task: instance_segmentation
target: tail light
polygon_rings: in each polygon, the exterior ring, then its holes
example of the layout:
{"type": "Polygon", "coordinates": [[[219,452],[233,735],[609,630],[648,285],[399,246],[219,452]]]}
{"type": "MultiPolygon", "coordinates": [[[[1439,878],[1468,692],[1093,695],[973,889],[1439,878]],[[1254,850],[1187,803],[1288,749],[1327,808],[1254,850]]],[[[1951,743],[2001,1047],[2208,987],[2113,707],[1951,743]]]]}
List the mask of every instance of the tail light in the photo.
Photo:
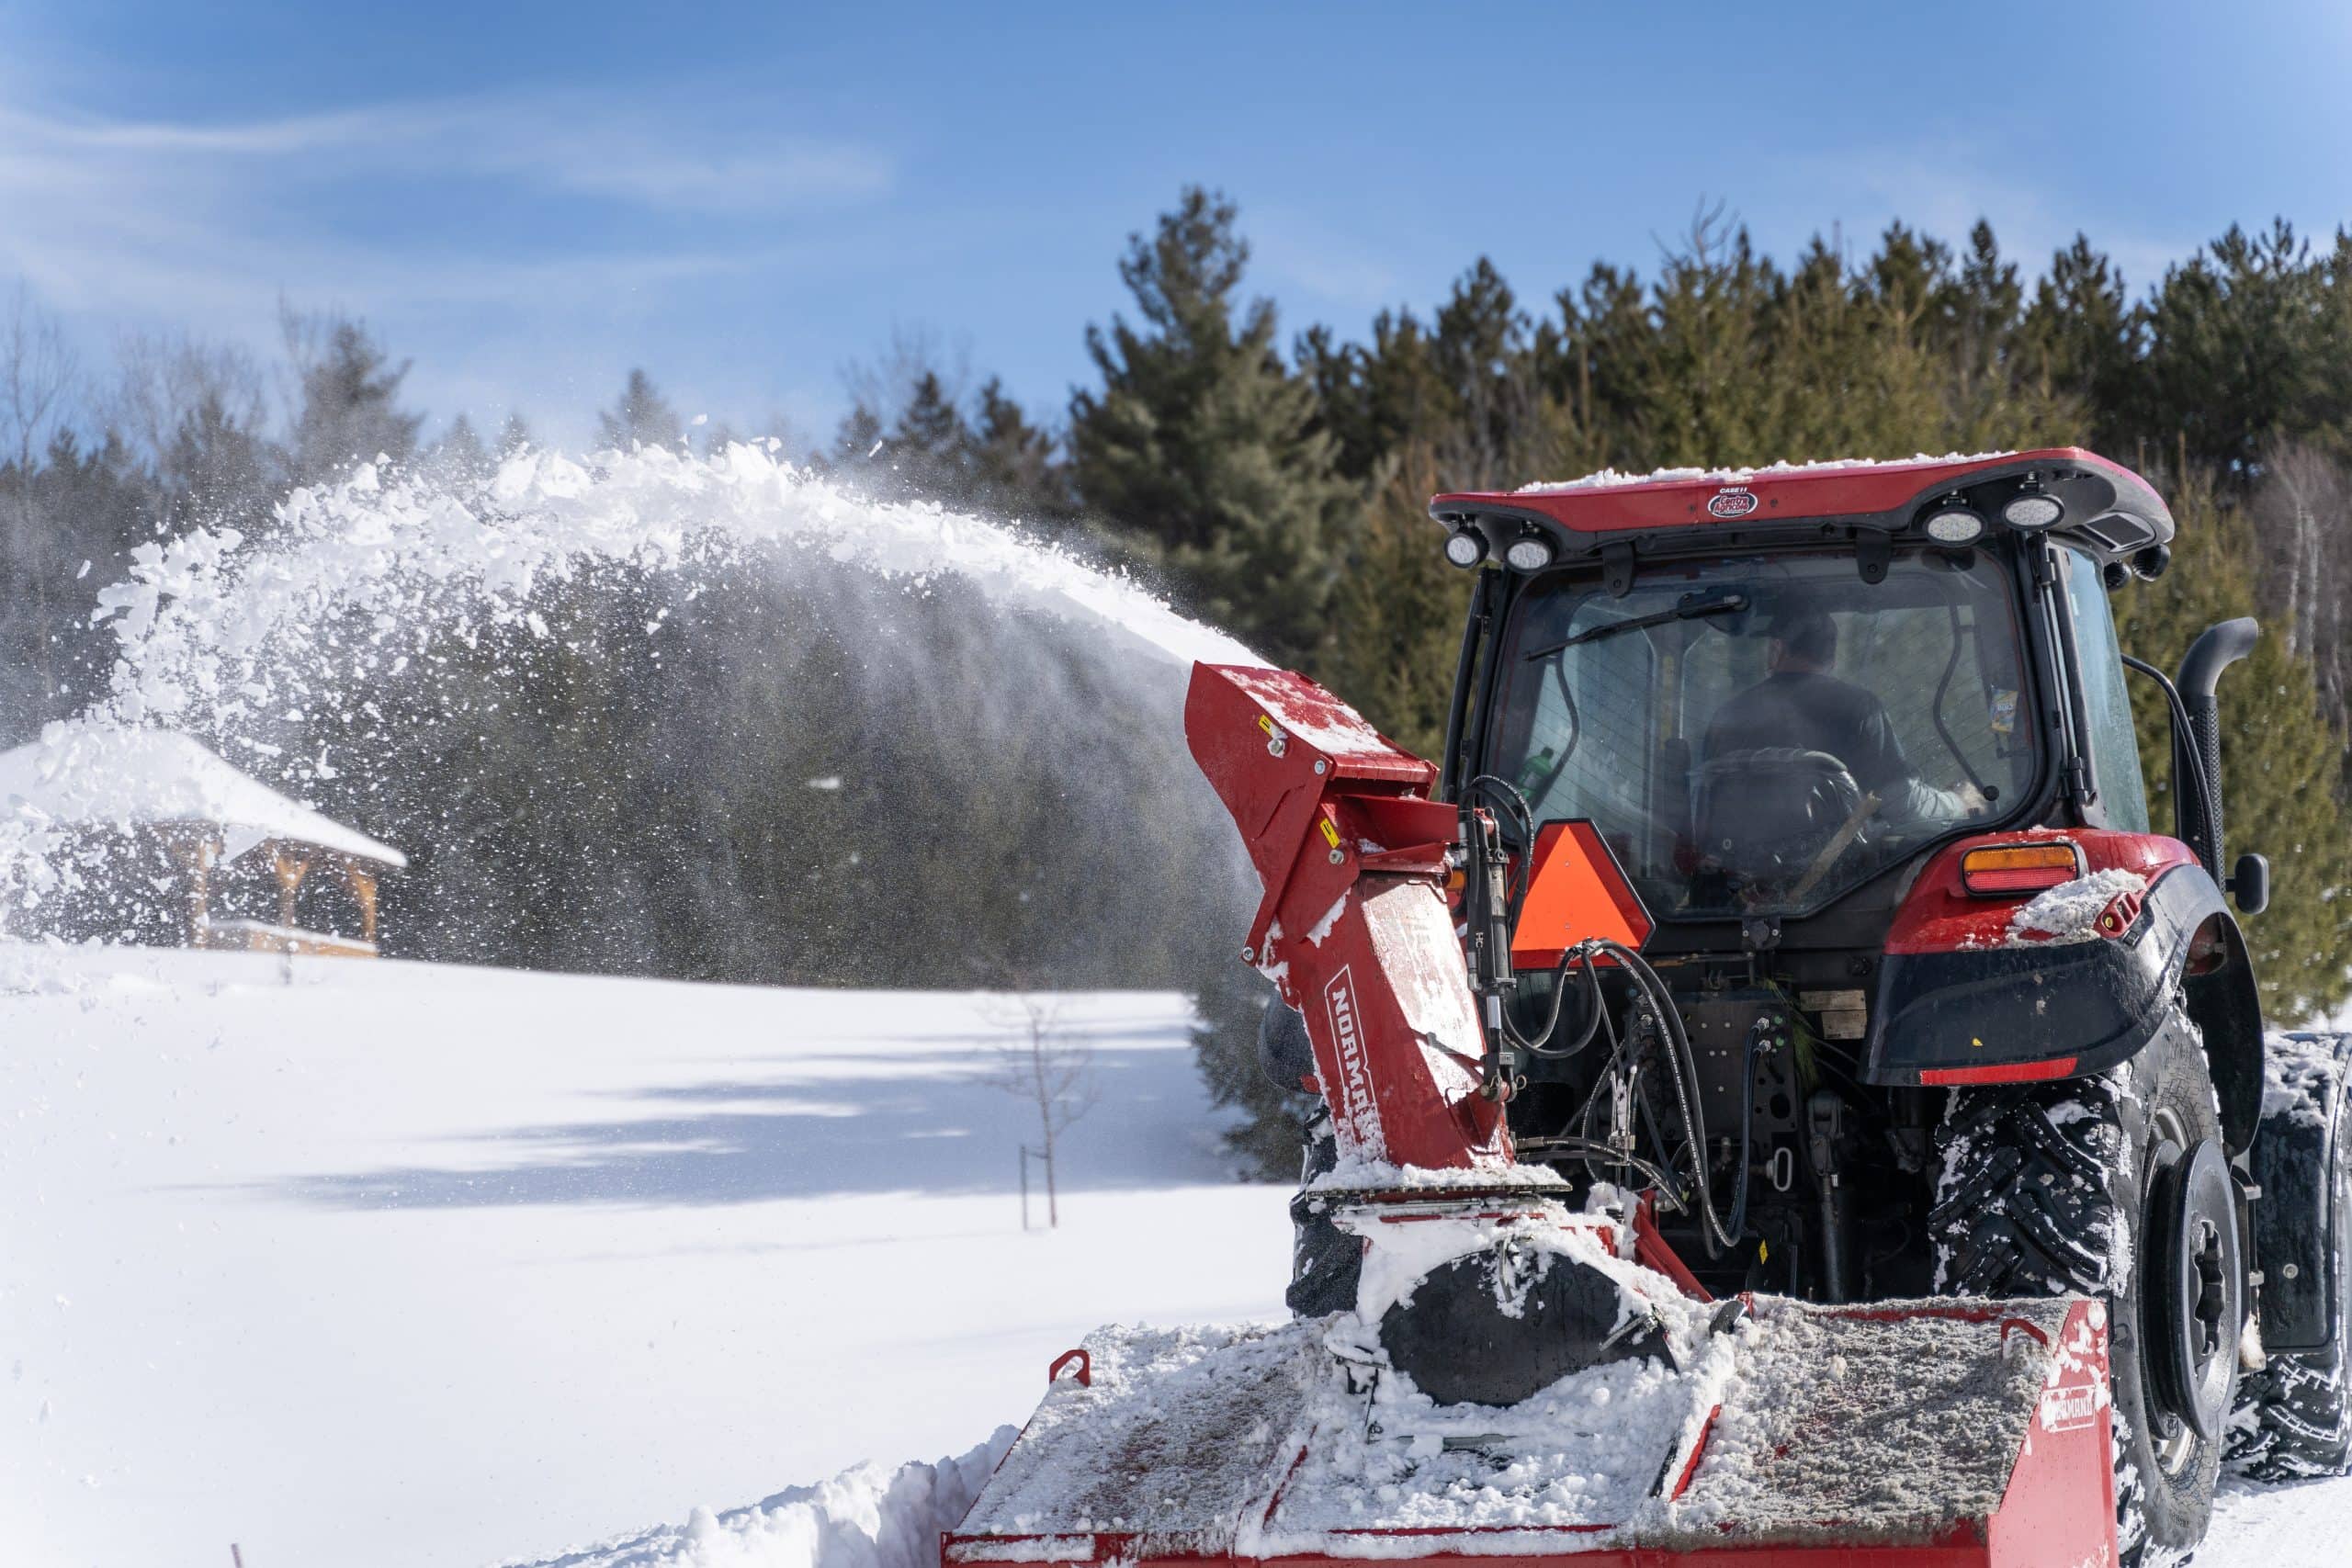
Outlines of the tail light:
{"type": "Polygon", "coordinates": [[[1961,868],[1962,886],[1970,895],[1981,897],[2007,897],[2050,889],[2078,878],[2083,874],[2079,850],[2069,840],[2054,841],[1995,846],[1970,851],[1963,856],[1961,868]]]}

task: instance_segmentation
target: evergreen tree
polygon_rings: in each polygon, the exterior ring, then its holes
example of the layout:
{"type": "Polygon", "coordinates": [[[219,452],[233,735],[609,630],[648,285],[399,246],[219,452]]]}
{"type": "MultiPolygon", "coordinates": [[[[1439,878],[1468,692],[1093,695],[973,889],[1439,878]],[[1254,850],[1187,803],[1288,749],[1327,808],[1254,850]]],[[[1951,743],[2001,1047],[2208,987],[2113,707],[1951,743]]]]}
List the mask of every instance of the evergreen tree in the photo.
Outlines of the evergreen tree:
{"type": "Polygon", "coordinates": [[[397,399],[411,362],[391,366],[384,351],[360,321],[336,317],[298,317],[290,313],[285,318],[289,348],[299,378],[300,401],[288,447],[289,477],[294,484],[317,484],[338,477],[355,465],[384,457],[398,464],[413,455],[424,417],[400,409],[397,399]]]}
{"type": "Polygon", "coordinates": [[[2335,265],[2349,252],[2341,235],[2336,252],[2317,258],[2282,219],[2265,233],[2250,234],[2235,226],[2188,262],[2169,270],[2148,305],[2149,348],[2140,373],[2154,408],[2147,434],[2165,447],[2183,437],[2192,457],[2215,466],[2241,490],[2251,483],[2266,446],[2298,434],[2340,446],[2352,434],[2352,317],[2335,265]]]}
{"type": "Polygon", "coordinates": [[[1143,319],[1140,328],[1116,317],[1108,330],[1090,328],[1086,341],[1104,386],[1075,396],[1071,416],[1072,473],[1080,501],[1164,566],[1189,608],[1228,628],[1276,660],[1302,660],[1319,641],[1330,586],[1333,533],[1351,490],[1335,469],[1336,442],[1317,428],[1313,388],[1285,368],[1272,347],[1277,322],[1272,302],[1237,298],[1248,256],[1231,202],[1194,187],[1149,235],[1135,234],[1119,269],[1143,319]]]}
{"type": "Polygon", "coordinates": [[[1031,423],[1020,404],[1005,393],[999,378],[991,378],[978,389],[977,423],[973,432],[973,463],[977,503],[989,510],[1034,524],[1058,522],[1072,511],[1066,474],[1057,463],[1053,435],[1031,423]]]}
{"type": "Polygon", "coordinates": [[[1407,455],[1356,519],[1350,535],[1350,552],[1334,597],[1332,619],[1337,633],[1329,659],[1330,683],[1388,737],[1421,757],[1435,759],[1442,750],[1450,695],[1473,576],[1447,564],[1442,551],[1444,534],[1427,513],[1428,498],[1441,487],[1434,457],[1424,446],[1407,455]]]}
{"type": "Polygon", "coordinates": [[[1272,1082],[1261,1066],[1257,1039],[1266,1007],[1279,1004],[1272,987],[1252,970],[1228,957],[1221,964],[1204,969],[1191,994],[1196,1020],[1192,1032],[1196,1062],[1213,1105],[1240,1112],[1240,1119],[1224,1133],[1224,1141],[1247,1178],[1272,1181],[1296,1181],[1300,1176],[1307,1120],[1316,1103],[1311,1096],[1272,1082]]]}
{"type": "Polygon", "coordinates": [[[684,422],[661,394],[642,367],[630,369],[622,394],[614,407],[598,414],[599,442],[604,447],[628,452],[640,446],[674,446],[684,434],[684,422]]]}
{"type": "Polygon", "coordinates": [[[487,474],[492,467],[490,456],[468,416],[460,412],[431,451],[431,459],[435,466],[454,479],[477,479],[487,474]]]}
{"type": "Polygon", "coordinates": [[[215,389],[207,389],[181,421],[158,461],[158,476],[165,491],[169,526],[257,526],[266,519],[277,496],[277,456],[259,431],[240,422],[215,389]]]}
{"type": "MultiPolygon", "coordinates": [[[[2322,710],[2310,668],[2272,626],[2248,659],[2225,675],[2219,692],[2222,727],[2223,815],[2230,856],[2250,850],[2268,855],[2274,869],[2274,897],[2268,911],[2244,920],[2267,1016],[2284,1022],[2306,1018],[2342,1000],[2346,993],[2347,908],[2339,893],[2352,879],[2352,853],[2340,805],[2344,782],[2343,737],[2322,710]]],[[[2114,598],[2119,635],[2125,650],[2171,671],[2208,625],[2256,611],[2245,513],[2224,502],[2212,481],[2195,476],[2168,487],[2178,528],[2172,568],[2157,583],[2129,586],[2114,598]]],[[[2168,712],[2162,699],[2146,688],[2134,693],[2134,714],[2159,831],[2172,830],[2165,814],[2174,798],[2168,712]]]]}
{"type": "Polygon", "coordinates": [[[2144,344],[2145,320],[2128,303],[2123,278],[2106,256],[2095,251],[2086,237],[2078,235],[2070,247],[2054,254],[2050,269],[2039,281],[2018,337],[2023,369],[2046,393],[2065,399],[2083,411],[2085,426],[2079,440],[2120,455],[2143,432],[2138,418],[2146,400],[2137,388],[2138,367],[2144,344]]]}
{"type": "Polygon", "coordinates": [[[892,431],[886,449],[901,486],[916,493],[956,503],[967,501],[972,484],[975,435],[936,370],[926,368],[917,377],[892,431]]]}

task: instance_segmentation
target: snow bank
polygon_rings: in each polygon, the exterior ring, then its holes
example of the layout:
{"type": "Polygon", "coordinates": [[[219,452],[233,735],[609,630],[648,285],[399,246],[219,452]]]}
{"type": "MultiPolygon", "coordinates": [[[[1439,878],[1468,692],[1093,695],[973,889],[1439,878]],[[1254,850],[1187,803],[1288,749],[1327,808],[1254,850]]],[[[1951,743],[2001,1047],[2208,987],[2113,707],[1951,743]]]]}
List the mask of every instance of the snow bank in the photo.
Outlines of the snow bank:
{"type": "Polygon", "coordinates": [[[553,1558],[510,1561],[505,1568],[937,1568],[939,1534],[959,1523],[1017,1433],[1004,1425],[988,1440],[962,1454],[931,1463],[910,1462],[891,1470],[876,1464],[860,1465],[817,1485],[792,1488],[749,1506],[720,1513],[696,1507],[683,1523],[568,1551],[553,1558]]]}
{"type": "Polygon", "coordinates": [[[1100,1098],[1058,1142],[1060,1228],[1046,1230],[1041,1191],[1023,1229],[1019,1148],[1036,1137],[1036,1111],[985,1076],[1023,1015],[987,994],[792,990],[215,952],[0,944],[0,1565],[226,1563],[234,1540],[248,1564],[466,1568],[681,1522],[696,1501],[722,1510],[870,1461],[960,1453],[1035,1407],[1051,1360],[1104,1321],[1236,1321],[1280,1314],[1291,1244],[1286,1188],[1237,1182],[1193,1054],[1188,1000],[1168,993],[1060,994],[1056,1029],[1090,1055],[1100,1098]]]}

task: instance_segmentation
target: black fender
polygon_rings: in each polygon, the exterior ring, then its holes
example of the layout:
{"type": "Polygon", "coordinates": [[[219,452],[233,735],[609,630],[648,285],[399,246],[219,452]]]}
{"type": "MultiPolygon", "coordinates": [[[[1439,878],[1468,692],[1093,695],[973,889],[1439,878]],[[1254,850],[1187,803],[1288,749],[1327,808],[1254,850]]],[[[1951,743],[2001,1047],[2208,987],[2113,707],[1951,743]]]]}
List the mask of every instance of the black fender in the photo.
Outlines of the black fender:
{"type": "Polygon", "coordinates": [[[2346,1127],[2346,1066],[2352,1059],[2352,1035],[2297,1035],[2287,1038],[2324,1060],[2332,1055],[2334,1069],[2324,1083],[2299,1083],[2262,1116],[2251,1153],[2251,1172],[2261,1196],[2252,1206],[2256,1258],[2262,1272],[2260,1313],[2264,1348],[2268,1352],[2327,1350],[2335,1316],[2336,1247],[2344,1244],[2339,1219],[2329,1212],[2334,1201],[2330,1174],[2337,1143],[2351,1131],[2346,1127]]]}
{"type": "Polygon", "coordinates": [[[2251,1141],[2262,1097],[2260,1008],[2241,934],[2211,875],[2199,864],[2175,864],[2159,874],[2146,891],[2138,915],[2121,933],[2078,942],[1996,944],[1885,954],[1876,976],[1867,1044],[1866,1077],[1881,1086],[1933,1086],[1944,1073],[1971,1074],[1943,1082],[1999,1081],[2006,1067],[2037,1068],[2073,1058],[2063,1069],[2018,1072],[2017,1077],[2086,1077],[2107,1071],[2136,1055],[2178,1019],[2176,996],[2186,996],[2189,1019],[2205,1033],[2226,1142],[2234,1153],[2251,1141]]]}

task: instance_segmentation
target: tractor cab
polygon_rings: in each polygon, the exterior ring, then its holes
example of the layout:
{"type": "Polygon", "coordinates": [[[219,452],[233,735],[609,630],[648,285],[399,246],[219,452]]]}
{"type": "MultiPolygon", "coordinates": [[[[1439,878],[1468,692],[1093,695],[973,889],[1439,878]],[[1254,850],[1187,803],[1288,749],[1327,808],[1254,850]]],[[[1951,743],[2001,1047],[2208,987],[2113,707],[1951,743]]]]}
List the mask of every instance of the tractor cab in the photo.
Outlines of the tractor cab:
{"type": "Polygon", "coordinates": [[[2064,825],[2149,832],[2148,803],[2107,596],[2110,585],[2164,570],[2174,525],[2162,501],[2135,475],[2070,449],[1951,462],[1820,466],[1441,496],[1432,504],[1456,564],[1500,563],[1482,576],[1446,763],[1453,790],[1474,790],[1520,829],[1589,820],[1657,923],[1660,951],[1738,948],[1750,927],[1789,945],[1873,946],[1892,919],[1904,873],[1939,844],[1993,830],[2064,825]]]}

